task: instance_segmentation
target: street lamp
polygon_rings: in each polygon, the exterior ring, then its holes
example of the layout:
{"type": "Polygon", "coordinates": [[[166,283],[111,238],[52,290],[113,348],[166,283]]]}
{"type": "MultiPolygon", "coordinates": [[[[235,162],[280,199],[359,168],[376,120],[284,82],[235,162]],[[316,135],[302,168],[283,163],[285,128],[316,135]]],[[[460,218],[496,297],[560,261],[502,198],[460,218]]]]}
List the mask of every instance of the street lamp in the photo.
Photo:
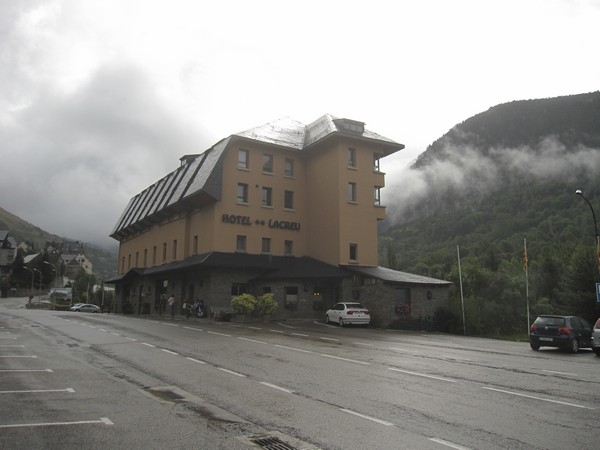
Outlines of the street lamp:
{"type": "Polygon", "coordinates": [[[595,230],[596,248],[596,260],[598,267],[599,272],[600,270],[600,234],[599,236],[595,213],[591,203],[583,194],[582,190],[577,190],[575,193],[583,198],[590,208],[593,218],[595,230]]]}
{"type": "Polygon", "coordinates": [[[43,263],[51,266],[54,271],[56,276],[55,275],[56,280],[55,283],[55,287],[59,288],[60,287],[58,282],[58,278],[59,274],[57,269],[55,265],[47,261],[44,261],[43,263]]]}
{"type": "Polygon", "coordinates": [[[41,296],[42,284],[42,274],[40,270],[34,268],[33,271],[38,272],[40,274],[40,278],[39,289],[38,295],[41,296]]]}

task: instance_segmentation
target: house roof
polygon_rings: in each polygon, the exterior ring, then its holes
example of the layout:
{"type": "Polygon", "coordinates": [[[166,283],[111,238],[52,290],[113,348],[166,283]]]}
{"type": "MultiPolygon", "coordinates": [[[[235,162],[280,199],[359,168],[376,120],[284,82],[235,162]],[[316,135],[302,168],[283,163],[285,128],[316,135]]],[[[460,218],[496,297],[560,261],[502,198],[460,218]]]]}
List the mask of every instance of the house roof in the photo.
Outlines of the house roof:
{"type": "Polygon", "coordinates": [[[291,118],[284,118],[233,135],[219,142],[201,154],[184,155],[181,159],[181,166],[135,196],[130,200],[110,235],[117,240],[148,227],[147,226],[186,208],[187,204],[192,202],[197,207],[221,200],[223,157],[231,142],[241,139],[246,139],[280,147],[295,151],[310,151],[317,143],[334,136],[345,136],[354,139],[375,142],[381,146],[382,154],[387,155],[402,149],[404,145],[365,129],[363,123],[339,118],[326,114],[310,124],[305,125],[291,118]],[[355,125],[354,129],[345,125],[355,125]]]}
{"type": "Polygon", "coordinates": [[[408,285],[450,286],[452,282],[399,271],[379,266],[348,266],[342,266],[347,270],[367,277],[380,279],[387,282],[408,285]]]}

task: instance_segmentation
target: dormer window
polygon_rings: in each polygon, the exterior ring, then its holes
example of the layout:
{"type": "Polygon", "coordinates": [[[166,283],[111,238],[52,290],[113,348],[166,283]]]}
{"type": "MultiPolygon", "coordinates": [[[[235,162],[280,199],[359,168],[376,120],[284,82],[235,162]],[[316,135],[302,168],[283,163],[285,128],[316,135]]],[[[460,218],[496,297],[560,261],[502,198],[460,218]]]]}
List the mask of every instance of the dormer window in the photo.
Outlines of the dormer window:
{"type": "Polygon", "coordinates": [[[334,122],[338,130],[350,132],[354,133],[363,134],[364,132],[364,123],[362,122],[352,120],[348,119],[335,119],[334,122]]]}

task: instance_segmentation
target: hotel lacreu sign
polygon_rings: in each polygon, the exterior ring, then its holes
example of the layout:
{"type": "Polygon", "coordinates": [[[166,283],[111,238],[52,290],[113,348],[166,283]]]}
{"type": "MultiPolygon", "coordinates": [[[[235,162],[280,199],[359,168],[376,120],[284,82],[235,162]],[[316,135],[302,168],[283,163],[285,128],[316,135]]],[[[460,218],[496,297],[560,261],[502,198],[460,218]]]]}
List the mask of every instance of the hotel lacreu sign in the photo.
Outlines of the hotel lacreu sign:
{"type": "Polygon", "coordinates": [[[246,216],[229,214],[222,214],[222,223],[224,223],[251,226],[252,224],[264,226],[266,225],[270,228],[275,229],[298,231],[300,230],[301,226],[299,222],[288,221],[271,219],[267,220],[257,219],[253,220],[250,216],[246,216]]]}

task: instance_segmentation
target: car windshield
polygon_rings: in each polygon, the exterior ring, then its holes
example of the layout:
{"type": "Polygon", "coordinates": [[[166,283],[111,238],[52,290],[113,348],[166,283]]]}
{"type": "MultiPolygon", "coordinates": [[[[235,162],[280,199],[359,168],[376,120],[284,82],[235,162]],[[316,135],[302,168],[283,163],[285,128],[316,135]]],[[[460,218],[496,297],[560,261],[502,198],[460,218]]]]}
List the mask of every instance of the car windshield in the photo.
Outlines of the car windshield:
{"type": "Polygon", "coordinates": [[[543,317],[538,317],[536,321],[535,322],[536,325],[547,326],[553,326],[560,327],[565,325],[565,319],[560,317],[545,317],[541,316],[543,317]]]}
{"type": "Polygon", "coordinates": [[[358,303],[349,303],[345,306],[349,309],[365,309],[365,308],[362,304],[358,303]]]}

